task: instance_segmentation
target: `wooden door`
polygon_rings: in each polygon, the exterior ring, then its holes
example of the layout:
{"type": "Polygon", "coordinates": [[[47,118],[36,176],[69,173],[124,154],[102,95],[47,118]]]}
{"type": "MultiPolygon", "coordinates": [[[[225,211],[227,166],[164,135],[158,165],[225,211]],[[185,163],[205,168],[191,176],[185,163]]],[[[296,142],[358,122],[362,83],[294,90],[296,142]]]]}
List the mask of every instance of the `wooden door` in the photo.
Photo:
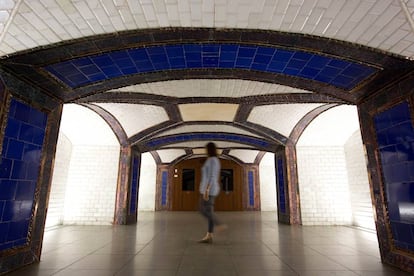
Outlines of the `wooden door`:
{"type": "MultiPolygon", "coordinates": [[[[173,185],[173,195],[172,210],[179,211],[194,211],[198,210],[199,198],[199,185],[201,178],[201,168],[206,158],[197,158],[195,159],[185,160],[176,165],[174,169],[173,185]]],[[[220,195],[216,198],[215,210],[220,211],[235,211],[242,210],[242,171],[240,166],[234,162],[227,160],[220,160],[222,168],[221,175],[221,190],[220,195]]]]}

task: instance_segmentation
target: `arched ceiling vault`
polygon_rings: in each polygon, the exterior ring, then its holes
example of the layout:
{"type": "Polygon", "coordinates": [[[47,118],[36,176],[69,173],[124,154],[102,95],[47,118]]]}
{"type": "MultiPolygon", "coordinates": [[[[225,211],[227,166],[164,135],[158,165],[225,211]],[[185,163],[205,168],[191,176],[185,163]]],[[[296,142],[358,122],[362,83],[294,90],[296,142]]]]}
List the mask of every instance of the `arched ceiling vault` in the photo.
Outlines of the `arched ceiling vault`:
{"type": "Polygon", "coordinates": [[[64,103],[80,105],[98,114],[112,129],[121,145],[132,145],[143,151],[150,151],[158,163],[167,163],[202,154],[202,149],[207,141],[216,141],[224,157],[245,163],[258,162],[265,151],[274,151],[288,141],[296,142],[307,125],[322,112],[340,105],[358,105],[381,88],[397,81],[412,73],[414,68],[414,34],[411,26],[410,1],[303,1],[299,6],[291,1],[239,1],[212,1],[204,5],[192,1],[165,2],[139,1],[116,2],[106,1],[8,1],[0,10],[5,15],[0,19],[0,69],[3,81],[7,84],[17,79],[37,88],[46,95],[64,103]],[[252,161],[252,152],[258,157],[252,161]]]}

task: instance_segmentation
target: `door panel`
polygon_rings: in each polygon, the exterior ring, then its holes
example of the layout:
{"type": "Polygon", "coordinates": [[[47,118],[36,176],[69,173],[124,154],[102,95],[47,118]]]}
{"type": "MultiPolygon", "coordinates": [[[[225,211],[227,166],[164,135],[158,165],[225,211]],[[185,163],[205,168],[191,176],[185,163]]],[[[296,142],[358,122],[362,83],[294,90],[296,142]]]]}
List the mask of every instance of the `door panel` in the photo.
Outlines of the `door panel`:
{"type": "MultiPolygon", "coordinates": [[[[178,211],[194,211],[198,210],[199,194],[199,185],[201,178],[201,168],[206,158],[198,158],[194,159],[186,160],[176,165],[173,183],[174,187],[172,209],[178,211]]],[[[242,172],[241,167],[234,162],[227,160],[220,160],[222,168],[221,175],[221,191],[216,200],[215,209],[217,211],[235,211],[242,210],[242,206],[241,202],[242,198],[242,172]]]]}

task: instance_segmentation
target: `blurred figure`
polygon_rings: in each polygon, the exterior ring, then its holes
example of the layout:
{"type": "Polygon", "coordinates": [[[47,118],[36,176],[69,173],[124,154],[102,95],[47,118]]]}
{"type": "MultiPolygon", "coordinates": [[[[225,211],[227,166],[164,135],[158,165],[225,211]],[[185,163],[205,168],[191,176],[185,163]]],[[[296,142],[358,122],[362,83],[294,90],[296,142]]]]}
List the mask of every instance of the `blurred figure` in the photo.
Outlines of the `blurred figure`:
{"type": "Polygon", "coordinates": [[[221,166],[219,158],[217,156],[217,150],[216,146],[213,142],[209,142],[206,146],[207,153],[208,157],[202,167],[200,189],[199,187],[200,197],[200,211],[203,216],[207,218],[208,224],[208,229],[206,235],[198,242],[203,243],[212,243],[213,239],[213,234],[215,226],[219,230],[225,229],[227,226],[223,224],[219,221],[217,217],[214,213],[214,205],[216,197],[219,195],[220,191],[220,182],[219,184],[221,166]]]}

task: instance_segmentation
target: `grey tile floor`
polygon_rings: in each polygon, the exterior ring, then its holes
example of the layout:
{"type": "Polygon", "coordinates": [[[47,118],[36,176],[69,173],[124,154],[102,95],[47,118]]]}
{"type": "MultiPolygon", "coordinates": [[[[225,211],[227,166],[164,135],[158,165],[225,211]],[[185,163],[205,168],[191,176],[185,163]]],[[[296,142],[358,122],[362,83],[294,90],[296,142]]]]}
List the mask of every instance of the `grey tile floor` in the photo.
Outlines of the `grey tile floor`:
{"type": "Polygon", "coordinates": [[[275,212],[223,212],[217,214],[230,227],[224,232],[216,234],[213,244],[200,244],[195,242],[205,234],[206,222],[197,212],[140,212],[138,225],[118,226],[65,226],[49,229],[45,232],[41,262],[11,273],[10,276],[55,275],[63,276],[70,275],[84,276],[129,275],[164,275],[168,276],[203,275],[213,276],[218,275],[260,276],[265,275],[313,275],[317,276],[332,275],[362,275],[371,276],[388,275],[392,276],[411,275],[380,262],[377,239],[375,234],[349,227],[289,226],[277,223],[275,212]]]}

